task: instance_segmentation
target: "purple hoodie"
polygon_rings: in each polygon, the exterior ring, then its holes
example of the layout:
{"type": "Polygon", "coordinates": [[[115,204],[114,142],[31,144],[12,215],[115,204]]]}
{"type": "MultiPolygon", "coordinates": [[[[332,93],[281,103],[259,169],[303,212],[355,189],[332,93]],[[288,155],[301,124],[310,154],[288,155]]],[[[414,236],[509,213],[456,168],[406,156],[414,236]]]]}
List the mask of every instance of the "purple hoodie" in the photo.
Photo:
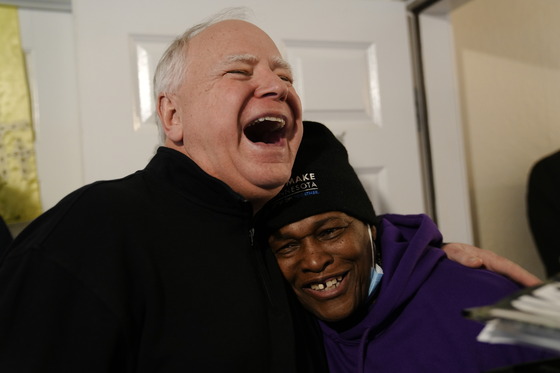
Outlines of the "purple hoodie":
{"type": "Polygon", "coordinates": [[[476,337],[484,325],[462,317],[462,309],[490,304],[519,289],[518,285],[499,275],[485,270],[468,268],[447,259],[441,249],[442,237],[435,224],[426,215],[385,215],[379,225],[380,245],[384,273],[377,298],[369,308],[367,316],[346,330],[337,332],[326,323],[320,322],[331,373],[352,372],[431,372],[480,372],[499,367],[552,357],[549,353],[533,348],[508,345],[496,345],[477,342],[476,337]]]}

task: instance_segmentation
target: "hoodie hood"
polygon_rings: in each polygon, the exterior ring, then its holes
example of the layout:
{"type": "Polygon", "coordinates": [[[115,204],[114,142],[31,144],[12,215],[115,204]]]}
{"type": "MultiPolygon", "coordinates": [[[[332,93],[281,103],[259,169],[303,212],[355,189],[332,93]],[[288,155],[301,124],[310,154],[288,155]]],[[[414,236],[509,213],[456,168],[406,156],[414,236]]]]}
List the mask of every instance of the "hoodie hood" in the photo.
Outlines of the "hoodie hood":
{"type": "Polygon", "coordinates": [[[379,225],[380,237],[379,244],[381,252],[382,266],[385,274],[381,282],[378,298],[370,307],[375,312],[370,312],[370,316],[364,320],[363,327],[372,328],[379,328],[380,324],[397,313],[398,309],[402,308],[424,283],[440,260],[445,257],[445,253],[440,249],[442,245],[442,236],[434,222],[426,215],[391,215],[384,216],[379,225]]]}
{"type": "Polygon", "coordinates": [[[372,302],[366,315],[345,330],[335,330],[333,325],[323,322],[319,322],[323,331],[327,337],[325,341],[328,356],[330,348],[341,349],[345,350],[333,354],[339,357],[345,354],[352,363],[346,362],[328,361],[334,372],[344,371],[347,369],[337,369],[336,365],[344,366],[355,365],[357,372],[362,372],[368,343],[378,335],[397,318],[402,310],[430,275],[435,266],[446,255],[440,248],[442,244],[442,236],[434,222],[427,215],[399,215],[389,214],[383,216],[378,225],[378,248],[381,252],[382,262],[381,266],[384,272],[376,299],[372,302]]]}

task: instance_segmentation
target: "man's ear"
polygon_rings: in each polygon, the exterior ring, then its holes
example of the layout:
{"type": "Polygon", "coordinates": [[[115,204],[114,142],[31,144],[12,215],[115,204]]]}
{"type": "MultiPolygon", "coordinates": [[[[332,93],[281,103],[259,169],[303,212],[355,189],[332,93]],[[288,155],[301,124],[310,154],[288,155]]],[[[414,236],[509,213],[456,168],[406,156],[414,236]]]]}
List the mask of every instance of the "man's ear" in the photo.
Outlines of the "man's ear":
{"type": "Polygon", "coordinates": [[[175,143],[182,143],[183,137],[183,129],[176,103],[176,99],[173,95],[161,93],[158,97],[157,108],[158,115],[160,119],[162,128],[166,138],[175,143]]]}

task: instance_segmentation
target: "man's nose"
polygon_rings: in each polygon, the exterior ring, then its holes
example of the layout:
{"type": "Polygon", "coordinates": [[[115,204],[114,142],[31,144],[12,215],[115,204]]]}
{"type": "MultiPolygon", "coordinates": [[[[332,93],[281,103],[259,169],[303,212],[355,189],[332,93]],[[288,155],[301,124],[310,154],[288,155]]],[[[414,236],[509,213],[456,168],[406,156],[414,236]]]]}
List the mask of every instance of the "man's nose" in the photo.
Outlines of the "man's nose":
{"type": "Polygon", "coordinates": [[[305,272],[310,272],[319,273],[324,271],[329,265],[333,263],[333,256],[326,251],[322,249],[316,245],[308,245],[304,251],[304,257],[302,261],[302,270],[305,272]]]}
{"type": "Polygon", "coordinates": [[[289,91],[289,86],[291,86],[291,83],[283,79],[274,72],[272,71],[265,71],[260,73],[257,87],[255,91],[255,96],[262,98],[268,97],[284,101],[287,99],[289,91]]]}

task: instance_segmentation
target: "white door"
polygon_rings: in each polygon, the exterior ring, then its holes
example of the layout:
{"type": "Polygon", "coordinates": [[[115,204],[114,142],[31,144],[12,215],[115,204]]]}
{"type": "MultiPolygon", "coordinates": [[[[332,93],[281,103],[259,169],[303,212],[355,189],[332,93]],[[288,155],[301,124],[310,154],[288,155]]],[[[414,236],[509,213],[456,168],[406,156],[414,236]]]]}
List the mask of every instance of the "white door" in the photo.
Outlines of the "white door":
{"type": "Polygon", "coordinates": [[[273,37],[294,68],[297,87],[303,102],[305,119],[321,121],[330,127],[343,141],[349,150],[351,160],[374,200],[378,212],[416,213],[424,211],[424,207],[413,95],[405,5],[394,1],[313,1],[287,0],[280,2],[265,0],[225,0],[203,1],[168,0],[73,0],[76,33],[80,110],[84,150],[84,176],[86,181],[119,177],[144,167],[158,143],[151,96],[151,78],[157,60],[170,40],[190,26],[225,7],[248,6],[255,12],[253,21],[273,37]]]}
{"type": "Polygon", "coordinates": [[[43,210],[50,208],[66,195],[83,184],[82,175],[82,151],[80,141],[80,132],[76,93],[76,75],[74,61],[73,18],[70,13],[64,12],[19,9],[19,17],[22,46],[25,53],[29,83],[33,106],[33,120],[35,132],[35,147],[43,210]]]}

